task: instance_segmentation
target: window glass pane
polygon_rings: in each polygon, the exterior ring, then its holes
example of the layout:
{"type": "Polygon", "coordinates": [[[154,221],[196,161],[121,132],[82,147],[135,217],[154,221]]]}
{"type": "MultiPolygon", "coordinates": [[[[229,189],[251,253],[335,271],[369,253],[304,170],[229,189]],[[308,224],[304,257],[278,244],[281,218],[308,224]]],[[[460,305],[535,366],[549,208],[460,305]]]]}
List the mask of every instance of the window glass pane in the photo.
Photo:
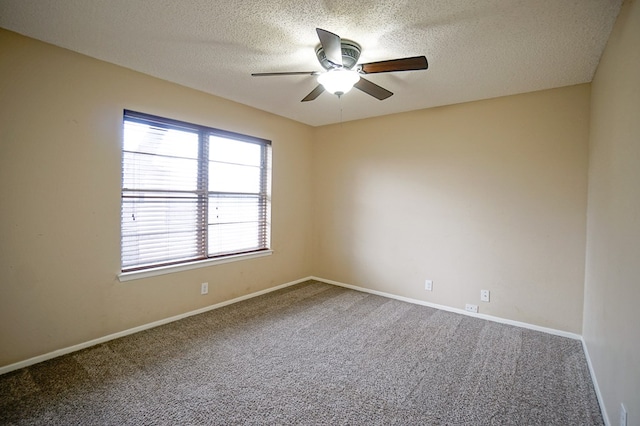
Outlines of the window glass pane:
{"type": "Polygon", "coordinates": [[[190,191],[196,191],[198,182],[198,163],[197,159],[188,159],[145,154],[125,152],[123,154],[123,188],[128,189],[159,190],[190,191]]]}
{"type": "Polygon", "coordinates": [[[165,129],[133,121],[125,121],[124,126],[124,131],[123,150],[127,151],[186,158],[197,159],[199,150],[199,140],[197,132],[190,132],[185,130],[165,129]]]}
{"type": "Polygon", "coordinates": [[[128,189],[163,190],[197,190],[199,138],[197,133],[172,129],[165,129],[132,121],[125,121],[124,128],[123,155],[123,188],[128,189]]]}
{"type": "Polygon", "coordinates": [[[215,224],[209,225],[208,233],[209,255],[216,255],[254,250],[261,248],[259,236],[259,224],[254,222],[247,223],[215,224]]]}
{"type": "Polygon", "coordinates": [[[247,142],[211,135],[209,138],[209,159],[212,161],[247,165],[260,166],[261,162],[261,145],[254,143],[247,142]]]}
{"type": "Polygon", "coordinates": [[[209,196],[209,224],[218,224],[257,221],[261,219],[261,211],[260,200],[258,196],[248,197],[223,197],[209,196]]]}
{"type": "Polygon", "coordinates": [[[214,192],[228,192],[251,193],[259,193],[261,184],[260,178],[261,168],[253,166],[237,165],[225,163],[209,162],[209,191],[214,192]]]}
{"type": "Polygon", "coordinates": [[[133,265],[159,263],[184,259],[194,258],[199,255],[198,238],[198,199],[176,199],[168,197],[160,197],[154,198],[153,194],[140,198],[124,198],[122,208],[122,258],[123,268],[133,265]]]}
{"type": "Polygon", "coordinates": [[[260,248],[263,243],[265,233],[263,232],[265,215],[265,209],[259,196],[242,196],[238,197],[230,196],[214,196],[209,196],[209,255],[217,255],[222,253],[239,252],[260,248]]]}

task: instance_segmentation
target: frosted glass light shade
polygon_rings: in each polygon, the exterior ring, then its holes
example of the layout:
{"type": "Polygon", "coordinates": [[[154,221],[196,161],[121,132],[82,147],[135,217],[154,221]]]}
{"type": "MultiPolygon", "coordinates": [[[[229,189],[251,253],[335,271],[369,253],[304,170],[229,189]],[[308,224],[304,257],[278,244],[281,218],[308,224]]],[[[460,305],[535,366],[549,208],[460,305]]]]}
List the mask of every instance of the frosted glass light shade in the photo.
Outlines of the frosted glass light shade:
{"type": "Polygon", "coordinates": [[[318,76],[317,81],[329,92],[337,95],[341,95],[350,91],[354,84],[358,82],[360,78],[359,74],[355,70],[339,69],[333,69],[318,76]]]}

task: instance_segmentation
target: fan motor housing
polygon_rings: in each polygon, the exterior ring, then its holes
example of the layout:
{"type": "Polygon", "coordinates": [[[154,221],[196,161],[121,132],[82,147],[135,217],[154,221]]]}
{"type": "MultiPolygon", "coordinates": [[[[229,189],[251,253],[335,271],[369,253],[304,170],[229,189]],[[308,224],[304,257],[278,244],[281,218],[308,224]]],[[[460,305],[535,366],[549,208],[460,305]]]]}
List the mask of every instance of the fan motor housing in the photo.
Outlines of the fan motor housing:
{"type": "MultiPolygon", "coordinates": [[[[361,48],[359,44],[349,40],[341,39],[341,45],[343,68],[352,69],[356,65],[361,53],[361,48]]],[[[336,66],[328,60],[321,45],[316,48],[316,55],[322,67],[328,71],[336,66]]]]}

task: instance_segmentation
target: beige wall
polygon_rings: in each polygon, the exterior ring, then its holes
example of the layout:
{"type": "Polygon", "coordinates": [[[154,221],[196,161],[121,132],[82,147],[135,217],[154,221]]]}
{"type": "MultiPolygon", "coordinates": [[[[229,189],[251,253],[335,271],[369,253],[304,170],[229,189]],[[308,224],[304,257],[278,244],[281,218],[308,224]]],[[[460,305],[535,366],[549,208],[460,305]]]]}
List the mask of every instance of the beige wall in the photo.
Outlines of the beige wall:
{"type": "Polygon", "coordinates": [[[479,305],[482,313],[580,334],[582,321],[587,184],[587,151],[590,85],[577,86],[407,113],[316,128],[314,150],[315,276],[461,309],[468,303],[479,305]],[[478,299],[481,288],[491,290],[491,303],[483,303],[478,299]],[[424,279],[434,279],[434,291],[424,292],[424,279]]]}
{"type": "Polygon", "coordinates": [[[156,79],[4,31],[0,30],[0,242],[0,366],[59,349],[308,276],[311,272],[311,211],[310,180],[312,132],[309,127],[283,118],[156,79]],[[120,160],[122,113],[124,108],[192,122],[273,140],[272,256],[122,283],[115,278],[119,271],[120,160]],[[200,282],[209,281],[209,295],[199,295],[200,282]]]}
{"type": "Polygon", "coordinates": [[[590,143],[589,190],[584,318],[584,337],[611,424],[618,424],[621,402],[628,408],[628,425],[640,425],[640,177],[640,3],[627,0],[623,6],[592,84],[590,143]]]}

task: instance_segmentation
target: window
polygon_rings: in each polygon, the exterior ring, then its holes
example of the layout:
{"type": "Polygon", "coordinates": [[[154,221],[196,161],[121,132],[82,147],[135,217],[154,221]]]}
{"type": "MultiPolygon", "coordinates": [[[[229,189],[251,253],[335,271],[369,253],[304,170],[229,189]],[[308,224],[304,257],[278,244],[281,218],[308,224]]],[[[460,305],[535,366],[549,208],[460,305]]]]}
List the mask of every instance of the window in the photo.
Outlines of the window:
{"type": "Polygon", "coordinates": [[[132,271],[267,250],[269,245],[270,141],[126,110],[124,116],[122,165],[121,259],[123,273],[132,271]]]}

